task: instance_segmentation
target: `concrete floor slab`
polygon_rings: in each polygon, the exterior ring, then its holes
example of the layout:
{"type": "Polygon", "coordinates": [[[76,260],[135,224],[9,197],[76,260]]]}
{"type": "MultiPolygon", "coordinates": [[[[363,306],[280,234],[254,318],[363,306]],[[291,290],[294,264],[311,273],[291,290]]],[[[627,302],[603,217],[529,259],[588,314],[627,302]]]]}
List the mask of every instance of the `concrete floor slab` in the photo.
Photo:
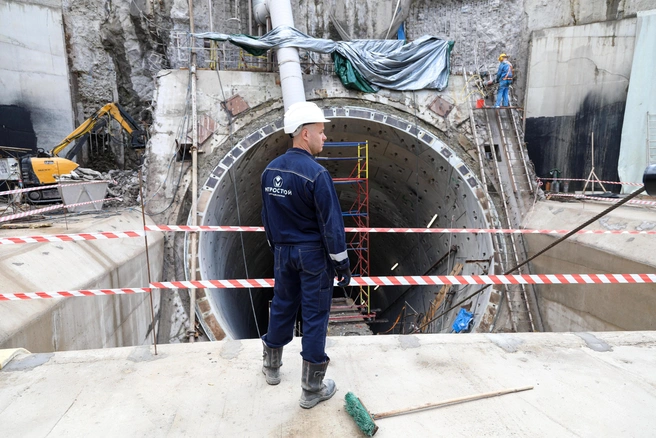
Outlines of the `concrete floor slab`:
{"type": "Polygon", "coordinates": [[[328,351],[332,360],[327,376],[336,380],[338,389],[336,396],[308,411],[298,407],[300,371],[300,339],[296,338],[285,350],[281,384],[268,387],[261,372],[261,343],[256,340],[161,345],[155,357],[152,346],[20,355],[0,372],[0,422],[3,436],[237,436],[241,437],[336,436],[361,436],[359,431],[342,406],[345,393],[350,390],[360,397],[370,411],[379,412],[506,388],[534,385],[535,390],[376,421],[380,437],[415,436],[643,436],[656,429],[656,332],[610,332],[604,333],[496,334],[341,337],[328,338],[328,351]]]}

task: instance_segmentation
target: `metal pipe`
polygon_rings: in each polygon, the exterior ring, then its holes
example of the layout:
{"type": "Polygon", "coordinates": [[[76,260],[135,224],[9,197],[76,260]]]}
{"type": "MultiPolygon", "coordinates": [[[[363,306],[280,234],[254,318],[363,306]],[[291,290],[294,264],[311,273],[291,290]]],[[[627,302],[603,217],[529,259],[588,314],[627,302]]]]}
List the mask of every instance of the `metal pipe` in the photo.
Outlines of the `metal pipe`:
{"type": "Polygon", "coordinates": [[[213,10],[212,5],[213,1],[212,0],[208,0],[209,16],[209,31],[211,32],[215,31],[213,29],[213,10]]]}
{"type": "Polygon", "coordinates": [[[234,6],[235,18],[237,22],[238,33],[240,34],[243,33],[240,6],[240,0],[235,0],[234,2],[234,6]]]}
{"type": "Polygon", "coordinates": [[[509,149],[511,146],[510,141],[506,137],[504,130],[505,130],[502,119],[500,114],[500,110],[495,110],[494,112],[500,136],[501,142],[501,147],[506,158],[506,164],[508,171],[508,175],[510,180],[513,193],[517,194],[518,190],[516,182],[514,177],[514,173],[512,169],[512,165],[509,153],[509,149]]]}
{"type": "MultiPolygon", "coordinates": [[[[150,287],[152,281],[150,264],[149,253],[149,246],[146,232],[144,232],[144,239],[147,268],[147,273],[149,286],[149,295],[151,311],[151,322],[152,337],[154,349],[154,354],[157,355],[157,336],[155,332],[156,328],[156,324],[154,311],[153,296],[152,298],[153,291],[150,287]]],[[[144,231],[146,227],[144,198],[143,193],[143,185],[142,168],[140,167],[138,172],[139,184],[139,190],[142,218],[142,223],[144,231]]]]}
{"type": "Polygon", "coordinates": [[[248,3],[249,3],[248,22],[248,35],[252,35],[253,33],[253,26],[252,22],[253,18],[253,13],[252,0],[249,0],[248,3]]]}
{"type": "Polygon", "coordinates": [[[386,34],[385,38],[386,40],[389,36],[390,31],[396,17],[398,10],[399,10],[400,0],[398,0],[395,7],[394,11],[388,30],[386,34]]]}
{"type": "MultiPolygon", "coordinates": [[[[274,71],[273,66],[273,55],[271,51],[267,51],[267,70],[268,72],[272,72],[274,71]]],[[[269,32],[271,29],[271,22],[270,18],[271,17],[267,18],[267,22],[265,28],[265,34],[269,32]]]]}
{"type": "MultiPolygon", "coordinates": [[[[472,132],[476,145],[478,153],[478,158],[480,170],[481,181],[486,193],[487,193],[487,184],[483,159],[484,151],[484,147],[482,147],[477,134],[475,121],[471,103],[471,97],[468,100],[469,105],[468,106],[470,118],[470,123],[472,132]]],[[[465,82],[466,86],[466,90],[469,91],[469,80],[467,76],[466,70],[463,66],[463,75],[465,82]]]]}
{"type": "Polygon", "coordinates": [[[518,142],[518,147],[525,172],[529,188],[530,193],[534,193],[533,181],[527,164],[529,160],[524,152],[524,148],[526,147],[526,142],[521,141],[522,137],[519,130],[515,117],[515,112],[509,110],[511,117],[516,138],[518,142]]]}
{"type": "Polygon", "coordinates": [[[266,21],[269,14],[266,3],[266,0],[252,0],[252,12],[257,23],[259,28],[260,25],[266,25],[266,21]]]}
{"type": "MultiPolygon", "coordinates": [[[[191,36],[192,47],[190,71],[192,110],[192,144],[191,148],[192,158],[191,170],[192,174],[192,187],[191,226],[197,225],[197,199],[198,195],[197,174],[198,125],[197,122],[196,87],[197,76],[196,75],[196,54],[194,37],[191,36]]],[[[197,232],[191,232],[190,251],[189,255],[190,259],[190,280],[195,282],[197,271],[196,265],[197,261],[197,232]]],[[[188,329],[189,342],[193,343],[195,340],[195,322],[196,290],[191,288],[190,296],[189,331],[188,329]]],[[[193,0],[189,0],[190,33],[194,35],[193,0]]]]}
{"type": "MultiPolygon", "coordinates": [[[[305,101],[305,94],[301,71],[298,49],[289,47],[277,49],[276,54],[278,60],[280,80],[282,91],[284,107],[285,111],[294,103],[305,101]]],[[[290,0],[266,0],[266,5],[270,15],[272,28],[276,28],[280,26],[294,26],[293,15],[290,0]]]]}

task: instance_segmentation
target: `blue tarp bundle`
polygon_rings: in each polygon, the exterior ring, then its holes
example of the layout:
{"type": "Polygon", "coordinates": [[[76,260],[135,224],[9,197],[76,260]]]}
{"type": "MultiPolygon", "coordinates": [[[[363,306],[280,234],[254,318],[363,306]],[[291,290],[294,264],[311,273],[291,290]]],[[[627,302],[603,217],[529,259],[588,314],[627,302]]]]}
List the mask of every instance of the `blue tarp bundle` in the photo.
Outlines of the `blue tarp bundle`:
{"type": "Polygon", "coordinates": [[[346,87],[366,92],[374,92],[381,88],[396,90],[410,90],[433,89],[442,90],[447,87],[450,67],[450,55],[454,42],[430,36],[424,36],[408,44],[399,40],[371,40],[335,41],[311,37],[289,26],[279,26],[260,38],[240,34],[232,35],[216,33],[196,33],[194,37],[231,42],[257,57],[269,50],[287,47],[294,47],[320,53],[331,54],[335,65],[335,70],[346,87]]]}
{"type": "Polygon", "coordinates": [[[473,313],[469,312],[465,309],[461,308],[452,326],[453,330],[457,333],[468,330],[470,324],[473,319],[473,313]]]}

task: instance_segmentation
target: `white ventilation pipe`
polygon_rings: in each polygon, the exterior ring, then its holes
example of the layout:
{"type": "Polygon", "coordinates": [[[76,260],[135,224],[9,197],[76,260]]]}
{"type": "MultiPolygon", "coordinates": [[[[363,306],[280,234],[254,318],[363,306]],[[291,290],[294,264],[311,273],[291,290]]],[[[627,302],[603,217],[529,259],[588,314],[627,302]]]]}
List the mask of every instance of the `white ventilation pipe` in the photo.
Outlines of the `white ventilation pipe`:
{"type": "Polygon", "coordinates": [[[267,19],[269,15],[268,10],[266,4],[266,0],[253,0],[252,6],[253,10],[253,14],[256,21],[259,25],[266,25],[267,19]]]}
{"type": "MultiPolygon", "coordinates": [[[[276,54],[278,62],[284,107],[285,111],[292,104],[305,101],[305,94],[301,71],[298,49],[289,47],[277,49],[276,54]]],[[[257,21],[262,24],[266,23],[266,13],[270,14],[272,29],[284,25],[294,27],[292,9],[290,0],[254,0],[253,5],[253,11],[257,21]]]]}

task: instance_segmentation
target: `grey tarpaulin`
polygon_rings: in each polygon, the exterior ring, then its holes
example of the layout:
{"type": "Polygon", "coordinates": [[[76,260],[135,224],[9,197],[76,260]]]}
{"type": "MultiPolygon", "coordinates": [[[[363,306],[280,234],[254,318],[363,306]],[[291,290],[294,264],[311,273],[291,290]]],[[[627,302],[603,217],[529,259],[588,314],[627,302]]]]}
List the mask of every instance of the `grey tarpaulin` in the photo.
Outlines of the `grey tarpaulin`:
{"type": "Polygon", "coordinates": [[[260,38],[244,35],[232,35],[216,33],[196,33],[194,37],[230,42],[255,55],[260,55],[271,49],[286,47],[294,47],[320,53],[331,54],[336,58],[335,53],[346,59],[357,71],[362,78],[370,84],[373,92],[379,87],[397,90],[444,89],[448,85],[450,53],[454,42],[440,39],[430,36],[424,36],[408,44],[398,40],[371,40],[335,41],[311,37],[289,26],[279,26],[260,38]]]}

